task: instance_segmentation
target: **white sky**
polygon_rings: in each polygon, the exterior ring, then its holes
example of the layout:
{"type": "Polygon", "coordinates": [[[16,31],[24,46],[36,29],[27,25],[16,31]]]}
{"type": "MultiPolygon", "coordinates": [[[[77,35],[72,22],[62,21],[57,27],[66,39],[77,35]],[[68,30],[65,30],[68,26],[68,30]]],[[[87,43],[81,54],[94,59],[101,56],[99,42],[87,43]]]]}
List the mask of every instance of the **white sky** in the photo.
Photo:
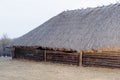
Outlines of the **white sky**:
{"type": "Polygon", "coordinates": [[[7,34],[10,38],[16,38],[21,36],[33,29],[40,25],[52,17],[58,14],[63,11],[77,9],[85,8],[90,7],[95,7],[105,5],[113,4],[117,2],[119,2],[119,0],[0,0],[0,38],[3,34],[7,34]]]}

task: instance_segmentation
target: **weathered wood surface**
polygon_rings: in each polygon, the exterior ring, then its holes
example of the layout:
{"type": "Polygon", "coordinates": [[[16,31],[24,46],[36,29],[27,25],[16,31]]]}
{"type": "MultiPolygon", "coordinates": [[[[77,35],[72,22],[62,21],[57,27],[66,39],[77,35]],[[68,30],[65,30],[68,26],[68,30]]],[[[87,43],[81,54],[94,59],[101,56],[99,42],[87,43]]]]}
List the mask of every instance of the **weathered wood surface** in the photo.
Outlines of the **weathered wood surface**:
{"type": "Polygon", "coordinates": [[[63,52],[57,51],[47,50],[43,50],[29,49],[19,49],[21,48],[17,49],[16,50],[15,52],[16,58],[25,59],[27,59],[39,61],[49,62],[47,61],[52,62],[54,62],[67,64],[71,64],[78,65],[79,53],[71,53],[65,52],[61,51],[63,52]]]}
{"type": "Polygon", "coordinates": [[[78,54],[79,53],[67,53],[55,51],[47,51],[47,61],[54,62],[62,63],[69,64],[77,65],[78,63],[78,57],[79,59],[78,54]]]}
{"type": "Polygon", "coordinates": [[[30,49],[28,50],[33,49],[46,50],[57,51],[64,52],[73,53],[78,52],[76,50],[63,48],[52,48],[48,47],[36,46],[14,46],[10,48],[14,48],[25,49],[27,50],[30,49]]]}
{"type": "Polygon", "coordinates": [[[11,48],[12,58],[12,60],[15,56],[15,53],[14,55],[15,51],[15,48],[11,48]]]}
{"type": "Polygon", "coordinates": [[[27,59],[35,60],[39,61],[43,61],[44,59],[44,53],[43,55],[44,51],[32,49],[27,50],[23,49],[16,49],[15,53],[16,57],[16,58],[27,59]]]}
{"type": "Polygon", "coordinates": [[[44,50],[44,62],[46,62],[46,56],[47,58],[46,50],[44,50]]]}
{"type": "Polygon", "coordinates": [[[81,66],[81,65],[84,66],[100,66],[115,67],[120,67],[120,53],[118,52],[103,52],[99,53],[97,52],[93,53],[85,52],[87,53],[83,52],[78,52],[80,53],[68,51],[67,52],[54,50],[49,49],[51,50],[46,49],[46,50],[43,49],[39,50],[41,49],[29,48],[15,48],[14,54],[14,58],[27,59],[39,61],[50,62],[62,63],[67,64],[71,64],[81,66]]]}
{"type": "Polygon", "coordinates": [[[83,66],[101,66],[114,67],[120,67],[120,53],[84,53],[83,56],[83,66]]]}

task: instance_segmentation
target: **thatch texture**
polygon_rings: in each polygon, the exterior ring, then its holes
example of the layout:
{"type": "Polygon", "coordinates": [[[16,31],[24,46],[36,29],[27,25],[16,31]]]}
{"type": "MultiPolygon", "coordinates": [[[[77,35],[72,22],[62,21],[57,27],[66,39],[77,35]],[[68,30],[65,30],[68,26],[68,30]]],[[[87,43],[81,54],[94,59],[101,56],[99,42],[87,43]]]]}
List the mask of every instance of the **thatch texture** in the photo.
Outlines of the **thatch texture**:
{"type": "Polygon", "coordinates": [[[116,4],[112,5],[106,6],[94,8],[90,8],[78,10],[65,11],[52,18],[46,22],[35,29],[26,34],[19,38],[14,41],[13,45],[16,46],[39,46],[56,48],[69,48],[77,50],[93,49],[104,48],[116,47],[120,47],[120,4],[116,4]]]}

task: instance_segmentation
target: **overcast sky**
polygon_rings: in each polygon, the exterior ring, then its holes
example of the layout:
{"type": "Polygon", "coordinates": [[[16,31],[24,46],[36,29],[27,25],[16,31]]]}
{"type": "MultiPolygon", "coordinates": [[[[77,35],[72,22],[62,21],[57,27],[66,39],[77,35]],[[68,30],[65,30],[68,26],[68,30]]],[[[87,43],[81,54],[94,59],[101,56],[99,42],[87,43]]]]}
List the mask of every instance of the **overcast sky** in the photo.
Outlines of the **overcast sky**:
{"type": "Polygon", "coordinates": [[[58,14],[63,11],[77,9],[85,8],[90,7],[95,7],[105,5],[113,4],[117,2],[119,2],[119,0],[0,0],[0,38],[3,34],[7,34],[10,38],[16,38],[21,36],[33,29],[40,25],[52,17],[58,14]]]}

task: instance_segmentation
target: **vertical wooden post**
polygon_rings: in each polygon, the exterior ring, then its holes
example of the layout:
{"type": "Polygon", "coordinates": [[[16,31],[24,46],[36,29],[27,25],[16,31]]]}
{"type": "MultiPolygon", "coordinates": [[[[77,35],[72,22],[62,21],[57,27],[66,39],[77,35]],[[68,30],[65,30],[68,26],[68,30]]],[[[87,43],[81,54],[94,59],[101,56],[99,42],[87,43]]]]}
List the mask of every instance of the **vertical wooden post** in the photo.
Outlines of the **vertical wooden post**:
{"type": "Polygon", "coordinates": [[[44,62],[46,62],[46,48],[44,51],[44,62]]]}
{"type": "Polygon", "coordinates": [[[82,66],[82,57],[83,59],[82,55],[83,57],[83,52],[81,50],[80,55],[80,66],[82,66]]]}
{"type": "Polygon", "coordinates": [[[78,57],[79,55],[78,60],[78,66],[82,66],[82,56],[83,52],[81,50],[79,54],[78,57]]]}
{"type": "Polygon", "coordinates": [[[13,46],[11,49],[12,55],[12,59],[16,58],[15,57],[15,48],[13,46]]]}

